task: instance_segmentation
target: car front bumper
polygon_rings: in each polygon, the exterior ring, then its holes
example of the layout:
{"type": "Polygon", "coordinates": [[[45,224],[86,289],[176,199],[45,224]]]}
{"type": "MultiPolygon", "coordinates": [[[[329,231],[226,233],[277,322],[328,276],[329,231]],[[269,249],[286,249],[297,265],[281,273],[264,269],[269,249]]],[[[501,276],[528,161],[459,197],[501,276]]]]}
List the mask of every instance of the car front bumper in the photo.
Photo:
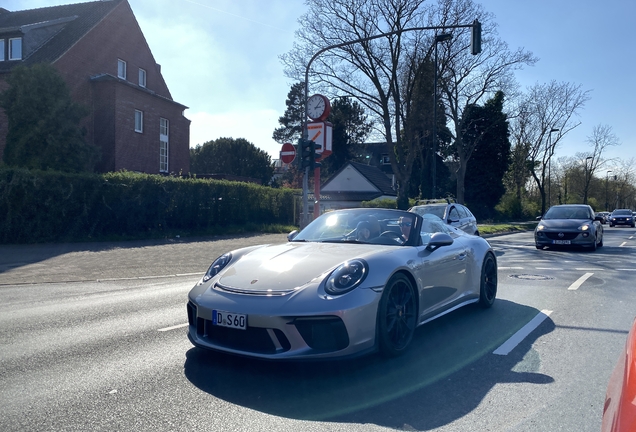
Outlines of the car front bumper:
{"type": "Polygon", "coordinates": [[[267,359],[317,359],[349,357],[375,350],[376,318],[381,292],[359,288],[341,296],[316,298],[317,293],[311,290],[295,299],[284,296],[275,297],[229,293],[210,288],[204,295],[189,299],[187,306],[189,327],[188,336],[194,346],[237,355],[267,359]],[[230,312],[247,316],[247,325],[245,330],[214,325],[213,310],[230,312]]]}
{"type": "Polygon", "coordinates": [[[545,230],[541,231],[535,232],[535,240],[536,246],[549,246],[566,247],[570,246],[579,247],[593,247],[596,241],[596,235],[592,232],[571,232],[560,230],[545,230]]]}

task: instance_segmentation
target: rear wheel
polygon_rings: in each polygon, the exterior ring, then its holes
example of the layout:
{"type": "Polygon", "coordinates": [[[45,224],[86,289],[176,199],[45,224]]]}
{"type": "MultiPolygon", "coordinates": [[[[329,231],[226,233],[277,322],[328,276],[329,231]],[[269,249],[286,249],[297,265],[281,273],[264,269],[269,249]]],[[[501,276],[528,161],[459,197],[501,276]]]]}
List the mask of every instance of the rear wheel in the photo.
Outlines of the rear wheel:
{"type": "Polygon", "coordinates": [[[492,306],[496,297],[498,281],[497,276],[497,267],[495,257],[489,253],[486,256],[482,265],[480,288],[480,294],[479,303],[481,307],[488,308],[492,306]]]}
{"type": "Polygon", "coordinates": [[[398,273],[391,278],[384,288],[378,311],[378,336],[380,352],[385,356],[394,357],[402,354],[408,348],[413,336],[417,320],[417,311],[416,292],[410,280],[404,275],[398,273]]]}

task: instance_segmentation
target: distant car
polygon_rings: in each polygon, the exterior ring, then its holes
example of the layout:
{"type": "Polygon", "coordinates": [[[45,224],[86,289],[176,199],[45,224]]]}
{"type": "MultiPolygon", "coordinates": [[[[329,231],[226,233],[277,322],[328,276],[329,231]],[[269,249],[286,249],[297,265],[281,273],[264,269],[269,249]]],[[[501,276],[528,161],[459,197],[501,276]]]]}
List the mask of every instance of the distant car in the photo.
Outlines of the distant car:
{"type": "Polygon", "coordinates": [[[609,221],[610,228],[619,225],[628,225],[634,228],[636,224],[635,223],[635,218],[632,210],[628,209],[617,209],[612,212],[609,221]]]}
{"type": "Polygon", "coordinates": [[[437,216],[446,223],[467,233],[479,236],[480,234],[478,230],[476,218],[468,208],[461,204],[444,201],[429,201],[423,204],[411,207],[409,211],[420,215],[431,214],[437,216]]]}
{"type": "Polygon", "coordinates": [[[602,421],[602,425],[601,432],[630,432],[635,430],[636,425],[636,321],[635,319],[628,335],[624,348],[621,353],[610,378],[606,392],[602,421]]]}
{"type": "Polygon", "coordinates": [[[187,308],[190,341],[197,347],[238,355],[268,359],[318,359],[347,357],[378,350],[384,355],[395,356],[404,352],[411,342],[416,327],[473,302],[487,309],[494,304],[497,290],[497,263],[494,251],[484,238],[471,235],[449,226],[433,215],[421,216],[401,210],[383,209],[350,209],[333,211],[321,215],[299,232],[291,232],[287,243],[255,246],[231,251],[217,258],[189,294],[187,308]]]}
{"type": "Polygon", "coordinates": [[[602,224],[607,224],[609,220],[609,217],[611,213],[609,212],[601,211],[603,212],[598,212],[597,211],[596,216],[602,216],[603,219],[601,221],[602,224]]]}
{"type": "Polygon", "coordinates": [[[545,247],[560,246],[570,246],[587,247],[595,250],[599,247],[603,246],[603,227],[601,223],[602,216],[596,216],[592,209],[589,205],[577,204],[569,204],[565,205],[558,205],[551,207],[541,219],[534,231],[535,242],[537,250],[545,247]]]}

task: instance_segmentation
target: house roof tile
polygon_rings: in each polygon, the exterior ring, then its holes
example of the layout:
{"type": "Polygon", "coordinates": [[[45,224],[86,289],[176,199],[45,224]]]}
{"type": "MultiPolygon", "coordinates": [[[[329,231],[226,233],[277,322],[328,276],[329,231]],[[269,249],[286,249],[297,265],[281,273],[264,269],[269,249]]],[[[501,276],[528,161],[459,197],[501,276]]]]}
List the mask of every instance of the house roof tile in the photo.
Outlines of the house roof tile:
{"type": "Polygon", "coordinates": [[[124,0],[105,0],[18,11],[0,11],[0,34],[24,34],[22,61],[10,61],[0,62],[0,72],[7,72],[18,64],[29,65],[40,63],[53,63],[102,20],[111,11],[124,0]],[[30,37],[29,32],[35,28],[41,28],[47,25],[51,27],[52,32],[46,32],[30,37]]]}

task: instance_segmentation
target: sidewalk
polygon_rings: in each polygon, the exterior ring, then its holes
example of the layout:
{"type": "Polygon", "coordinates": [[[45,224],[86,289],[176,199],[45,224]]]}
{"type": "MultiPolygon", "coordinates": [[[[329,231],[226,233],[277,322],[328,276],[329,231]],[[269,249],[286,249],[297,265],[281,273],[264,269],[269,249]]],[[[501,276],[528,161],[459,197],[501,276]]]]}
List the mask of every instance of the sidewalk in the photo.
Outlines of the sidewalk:
{"type": "Polygon", "coordinates": [[[287,242],[286,234],[256,234],[240,236],[196,238],[118,242],[19,245],[0,245],[0,287],[4,285],[90,281],[184,275],[202,275],[214,259],[225,252],[235,249],[259,244],[287,242]]]}

